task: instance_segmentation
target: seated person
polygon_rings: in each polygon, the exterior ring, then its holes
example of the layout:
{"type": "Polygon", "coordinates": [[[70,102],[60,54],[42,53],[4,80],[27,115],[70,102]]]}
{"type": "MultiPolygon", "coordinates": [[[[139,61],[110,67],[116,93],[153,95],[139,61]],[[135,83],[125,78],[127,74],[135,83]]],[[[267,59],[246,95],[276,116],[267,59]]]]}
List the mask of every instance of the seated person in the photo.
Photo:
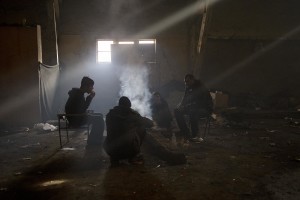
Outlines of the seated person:
{"type": "Polygon", "coordinates": [[[110,157],[111,165],[116,166],[120,160],[126,159],[133,164],[143,164],[143,160],[140,154],[140,148],[142,144],[144,138],[146,134],[146,128],[149,128],[153,126],[153,122],[149,119],[140,115],[137,111],[131,109],[131,101],[127,97],[123,96],[119,100],[118,106],[116,106],[107,113],[106,118],[107,136],[104,142],[104,148],[107,153],[110,157]]]}
{"type": "Polygon", "coordinates": [[[206,117],[212,114],[213,108],[213,102],[210,93],[203,83],[199,80],[196,80],[192,74],[187,74],[184,79],[185,84],[186,86],[185,93],[181,102],[178,106],[174,111],[174,113],[180,132],[186,141],[193,139],[191,138],[197,139],[199,129],[198,124],[200,117],[206,117]],[[187,116],[189,120],[191,127],[191,131],[189,128],[186,121],[185,116],[187,116]]]}
{"type": "Polygon", "coordinates": [[[104,121],[102,115],[88,115],[86,111],[95,95],[94,88],[94,81],[90,78],[86,76],[82,78],[80,88],[72,88],[68,93],[69,97],[65,105],[65,113],[68,114],[74,114],[74,115],[78,114],[78,116],[67,116],[69,123],[70,127],[79,127],[88,123],[92,124],[92,128],[87,141],[89,145],[94,145],[92,144],[98,145],[102,143],[103,134],[104,130],[104,121]],[[85,93],[89,94],[85,97],[85,93]]]}
{"type": "Polygon", "coordinates": [[[162,97],[159,92],[154,92],[151,99],[150,104],[151,112],[153,121],[157,124],[158,127],[170,129],[171,128],[172,116],[172,115],[169,109],[168,103],[162,97]]]}

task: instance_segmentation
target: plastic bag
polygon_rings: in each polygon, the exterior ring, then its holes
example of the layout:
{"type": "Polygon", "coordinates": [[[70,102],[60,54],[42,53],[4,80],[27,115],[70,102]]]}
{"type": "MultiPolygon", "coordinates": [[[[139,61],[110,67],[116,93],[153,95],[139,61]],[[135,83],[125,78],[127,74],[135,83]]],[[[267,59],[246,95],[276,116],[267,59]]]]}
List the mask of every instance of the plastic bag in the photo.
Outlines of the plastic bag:
{"type": "Polygon", "coordinates": [[[57,130],[57,127],[48,123],[39,123],[34,125],[34,129],[39,130],[49,131],[53,131],[57,130]]]}

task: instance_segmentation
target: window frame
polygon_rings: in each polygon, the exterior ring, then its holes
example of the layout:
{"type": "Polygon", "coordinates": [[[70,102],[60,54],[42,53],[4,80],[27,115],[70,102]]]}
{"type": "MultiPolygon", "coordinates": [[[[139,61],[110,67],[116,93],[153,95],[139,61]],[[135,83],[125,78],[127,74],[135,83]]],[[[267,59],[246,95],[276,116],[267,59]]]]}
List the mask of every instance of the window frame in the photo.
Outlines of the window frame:
{"type": "Polygon", "coordinates": [[[111,39],[97,39],[96,46],[96,63],[99,64],[111,64],[112,62],[112,50],[111,46],[112,44],[129,45],[154,45],[155,63],[156,61],[156,39],[138,39],[134,40],[126,39],[119,40],[111,39]],[[105,42],[110,43],[110,47],[109,50],[99,50],[99,42],[101,42],[101,41],[105,42]],[[99,58],[99,53],[102,53],[109,53],[109,59],[101,61],[99,58]],[[128,42],[134,42],[132,43],[126,43],[128,42]]]}
{"type": "Polygon", "coordinates": [[[111,50],[111,44],[114,44],[115,42],[114,40],[110,39],[97,39],[96,46],[96,63],[99,64],[111,63],[112,62],[111,57],[112,48],[111,50]],[[110,44],[109,50],[99,50],[99,42],[103,41],[102,42],[110,43],[109,46],[110,44]],[[100,58],[99,53],[109,53],[109,59],[107,60],[103,59],[105,60],[101,60],[100,61],[99,56],[100,58]]]}

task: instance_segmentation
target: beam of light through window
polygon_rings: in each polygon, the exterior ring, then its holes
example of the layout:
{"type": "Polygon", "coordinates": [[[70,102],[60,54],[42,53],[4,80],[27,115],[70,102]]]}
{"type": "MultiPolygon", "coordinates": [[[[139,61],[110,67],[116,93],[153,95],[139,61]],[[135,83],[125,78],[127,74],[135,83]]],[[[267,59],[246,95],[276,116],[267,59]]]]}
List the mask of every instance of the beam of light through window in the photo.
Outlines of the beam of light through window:
{"type": "MultiPolygon", "coordinates": [[[[155,35],[160,32],[167,29],[172,26],[178,23],[195,14],[201,14],[203,11],[206,5],[205,1],[195,1],[197,2],[193,3],[177,12],[167,17],[152,25],[148,26],[147,25],[147,29],[145,29],[135,35],[134,38],[138,38],[142,37],[155,35]]],[[[221,0],[210,0],[208,5],[212,5],[221,0]]]]}

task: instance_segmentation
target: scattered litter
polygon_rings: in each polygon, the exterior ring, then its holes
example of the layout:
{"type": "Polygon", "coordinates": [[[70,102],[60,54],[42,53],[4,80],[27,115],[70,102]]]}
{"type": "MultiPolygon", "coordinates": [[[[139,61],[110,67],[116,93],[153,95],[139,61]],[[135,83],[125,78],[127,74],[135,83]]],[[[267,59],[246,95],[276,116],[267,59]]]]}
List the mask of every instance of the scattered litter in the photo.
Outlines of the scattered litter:
{"type": "Polygon", "coordinates": [[[31,130],[27,127],[11,127],[13,128],[9,128],[6,130],[1,130],[1,132],[3,132],[7,134],[14,133],[28,132],[31,130]]]}
{"type": "Polygon", "coordinates": [[[89,186],[96,187],[98,185],[93,184],[89,184],[89,186]]]}
{"type": "Polygon", "coordinates": [[[0,191],[7,191],[8,189],[4,187],[2,187],[1,189],[0,187],[0,191]]]}
{"type": "Polygon", "coordinates": [[[22,158],[22,160],[31,160],[31,158],[29,157],[26,157],[22,158]]]}
{"type": "Polygon", "coordinates": [[[277,132],[277,130],[267,130],[267,131],[272,133],[277,132]]]}
{"type": "Polygon", "coordinates": [[[199,143],[203,142],[204,139],[200,137],[196,137],[191,139],[192,142],[199,143]]]}
{"type": "Polygon", "coordinates": [[[25,127],[23,131],[25,132],[29,132],[31,130],[27,127],[25,127]]]}
{"type": "Polygon", "coordinates": [[[22,172],[15,172],[14,175],[17,176],[22,174],[22,172]]]}
{"type": "Polygon", "coordinates": [[[41,144],[39,143],[37,143],[35,144],[24,145],[19,148],[27,148],[33,146],[39,146],[41,144]]]}
{"type": "Polygon", "coordinates": [[[267,137],[259,137],[259,139],[264,140],[269,140],[271,138],[267,137]]]}
{"type": "Polygon", "coordinates": [[[57,130],[57,126],[52,125],[48,123],[37,123],[39,124],[35,124],[34,127],[35,130],[44,131],[53,131],[57,130]]]}
{"type": "Polygon", "coordinates": [[[75,150],[75,148],[69,147],[64,147],[66,148],[62,148],[61,150],[65,150],[66,151],[71,150],[75,150]]]}
{"type": "Polygon", "coordinates": [[[162,165],[157,165],[156,168],[158,168],[162,165]]]}
{"type": "Polygon", "coordinates": [[[298,162],[300,162],[300,158],[295,158],[294,160],[298,162]]]}
{"type": "Polygon", "coordinates": [[[269,143],[269,145],[273,147],[276,146],[276,143],[269,143]]]}
{"type": "Polygon", "coordinates": [[[217,115],[213,113],[211,116],[215,121],[217,119],[217,115]]]}
{"type": "Polygon", "coordinates": [[[286,117],[283,119],[288,120],[290,126],[294,127],[299,126],[300,126],[300,122],[298,121],[296,121],[292,118],[286,117]]]}

